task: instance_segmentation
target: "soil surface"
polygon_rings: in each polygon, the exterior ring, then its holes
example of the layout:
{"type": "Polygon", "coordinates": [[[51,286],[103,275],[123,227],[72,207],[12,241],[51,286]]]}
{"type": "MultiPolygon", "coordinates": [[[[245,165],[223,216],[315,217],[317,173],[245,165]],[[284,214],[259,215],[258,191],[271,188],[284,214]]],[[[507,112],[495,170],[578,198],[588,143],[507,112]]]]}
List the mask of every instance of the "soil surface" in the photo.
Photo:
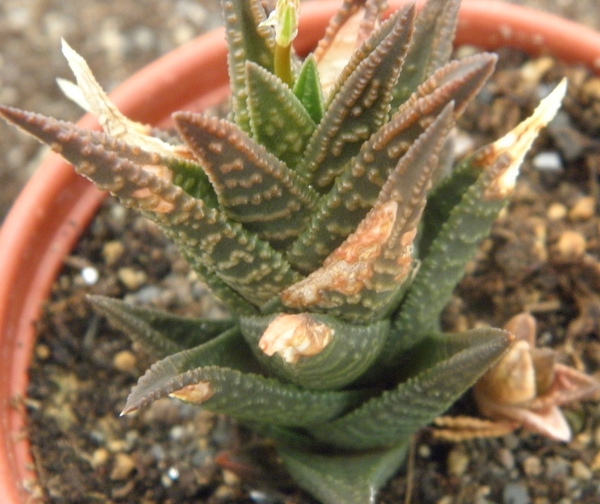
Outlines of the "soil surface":
{"type": "MultiPolygon", "coordinates": [[[[90,311],[84,296],[89,293],[115,296],[180,312],[220,315],[221,310],[153,225],[109,201],[66,262],[41,322],[27,401],[33,450],[40,481],[39,492],[51,503],[100,502],[147,503],[231,502],[314,503],[279,473],[267,473],[266,479],[245,479],[216,465],[215,458],[221,450],[246,445],[252,438],[227,419],[172,400],[162,400],[134,415],[118,417],[129,390],[149,363],[141,350],[132,347],[128,339],[90,311]]],[[[539,101],[566,74],[571,86],[558,122],[542,135],[526,162],[513,199],[485,241],[445,313],[444,322],[450,331],[485,324],[501,326],[514,314],[527,310],[537,316],[539,344],[556,348],[564,362],[597,375],[600,365],[600,228],[596,205],[600,150],[597,139],[600,128],[600,80],[577,68],[565,67],[547,58],[530,61],[517,52],[502,52],[498,72],[462,118],[461,128],[478,133],[465,140],[471,148],[502,135],[530,114],[539,101]]],[[[402,503],[411,482],[411,502],[424,504],[493,503],[503,504],[600,503],[600,405],[589,401],[566,411],[575,436],[572,442],[564,445],[521,431],[499,438],[450,444],[433,441],[427,428],[416,437],[408,475],[404,468],[381,492],[378,503],[402,503]]],[[[468,394],[451,412],[457,414],[475,414],[468,394]]]]}
{"type": "MultiPolygon", "coordinates": [[[[51,503],[225,503],[315,503],[311,498],[290,486],[284,475],[270,475],[267,481],[242,479],[214,463],[220,449],[247,444],[251,437],[226,418],[166,399],[133,416],[118,417],[130,388],[151,362],[127,338],[91,312],[84,298],[89,293],[125,297],[174,311],[220,314],[220,308],[152,225],[109,201],[66,262],[40,326],[27,405],[40,494],[51,503]]],[[[564,362],[597,375],[600,368],[600,224],[597,211],[600,119],[600,81],[583,70],[558,66],[544,58],[526,64],[523,55],[503,53],[499,71],[479,99],[467,112],[461,126],[481,132],[475,143],[500,136],[526,116],[561,76],[568,73],[570,85],[562,119],[553,133],[544,133],[527,161],[509,210],[501,216],[446,311],[445,322],[449,330],[488,324],[499,326],[519,311],[530,310],[538,320],[538,343],[559,349],[564,362]]],[[[102,84],[109,90],[140,67],[188,39],[220,23],[216,0],[156,0],[150,10],[143,3],[91,0],[80,2],[5,0],[0,4],[0,102],[74,120],[81,112],[61,96],[53,78],[71,76],[59,50],[61,35],[86,58],[102,84]]],[[[522,431],[501,438],[453,444],[434,442],[426,429],[415,440],[409,478],[404,470],[382,490],[378,503],[402,503],[411,481],[413,503],[583,504],[600,502],[600,405],[591,401],[565,411],[576,436],[570,444],[559,444],[522,431]]],[[[37,143],[0,123],[1,170],[0,215],[4,214],[42,155],[37,143]]],[[[526,0],[519,1],[580,18],[585,24],[600,23],[600,8],[595,1],[526,0]]],[[[468,395],[453,413],[474,413],[468,395]]]]}

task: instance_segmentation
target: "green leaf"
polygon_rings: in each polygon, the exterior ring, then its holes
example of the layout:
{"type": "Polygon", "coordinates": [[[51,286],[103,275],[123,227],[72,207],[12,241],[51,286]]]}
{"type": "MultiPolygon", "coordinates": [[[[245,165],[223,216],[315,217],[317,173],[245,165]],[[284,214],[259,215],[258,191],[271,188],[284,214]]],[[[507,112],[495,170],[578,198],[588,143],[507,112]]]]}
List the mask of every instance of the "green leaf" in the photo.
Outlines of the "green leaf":
{"type": "Polygon", "coordinates": [[[426,78],[439,68],[447,63],[452,51],[452,44],[457,23],[460,0],[427,0],[416,18],[414,34],[403,68],[393,92],[392,109],[396,109],[405,102],[408,98],[426,78]]]}
{"type": "Polygon", "coordinates": [[[154,363],[139,380],[137,385],[133,388],[127,400],[123,413],[125,414],[145,406],[156,400],[184,387],[185,385],[180,386],[181,376],[199,368],[209,366],[216,366],[236,369],[245,371],[256,370],[255,362],[237,327],[233,327],[211,340],[198,346],[169,355],[161,360],[154,363]]]}
{"type": "Polygon", "coordinates": [[[183,258],[195,272],[200,280],[207,284],[212,294],[222,302],[228,309],[233,314],[237,316],[244,315],[254,315],[258,313],[257,307],[241,295],[221,279],[215,270],[206,265],[203,257],[198,255],[198,251],[191,246],[186,246],[185,244],[177,243],[178,239],[177,234],[171,232],[169,228],[165,228],[161,227],[161,231],[170,239],[177,244],[179,252],[183,258]]]}
{"type": "Polygon", "coordinates": [[[211,340],[233,326],[234,322],[230,320],[212,320],[178,316],[154,309],[137,306],[115,299],[102,296],[95,296],[89,295],[88,299],[97,311],[107,316],[118,328],[124,332],[134,341],[140,343],[143,349],[155,357],[160,359],[183,350],[195,347],[211,340]]]}
{"type": "Polygon", "coordinates": [[[245,61],[252,61],[272,72],[274,68],[275,38],[271,28],[262,24],[267,19],[266,14],[260,0],[222,0],[222,4],[228,49],[228,63],[232,101],[232,111],[233,121],[244,131],[250,134],[251,130],[247,102],[245,61]]]}
{"type": "MultiPolygon", "coordinates": [[[[248,302],[258,306],[265,303],[277,295],[283,288],[300,280],[301,276],[293,270],[280,253],[275,251],[268,243],[259,239],[239,226],[227,220],[224,215],[216,211],[207,211],[203,221],[197,212],[194,220],[185,226],[174,219],[168,221],[160,220],[161,228],[167,237],[177,243],[183,255],[201,275],[206,270],[213,271],[222,282],[238,293],[248,302]]],[[[216,296],[222,297],[217,290],[216,296]]]]}
{"type": "Polygon", "coordinates": [[[339,246],[356,227],[373,205],[385,181],[398,162],[406,153],[409,147],[424,130],[424,125],[430,123],[453,100],[455,105],[454,119],[460,115],[468,102],[482,86],[493,69],[496,57],[492,55],[478,55],[459,61],[452,62],[436,72],[422,85],[390,120],[363,145],[359,153],[347,166],[336,180],[330,192],[322,197],[311,217],[310,223],[290,248],[286,257],[296,268],[306,273],[314,271],[333,250],[339,246]]]}
{"type": "Polygon", "coordinates": [[[305,60],[300,68],[299,73],[294,84],[293,91],[295,95],[300,101],[316,126],[321,121],[324,113],[324,105],[322,92],[316,62],[313,55],[309,55],[305,60]]]}
{"type": "Polygon", "coordinates": [[[416,90],[400,108],[400,110],[406,110],[414,107],[415,101],[427,97],[435,103],[431,104],[422,104],[422,113],[426,115],[443,108],[448,101],[454,101],[455,118],[460,117],[467,105],[481,89],[493,72],[498,59],[497,55],[489,53],[479,53],[459,60],[452,61],[433,72],[416,90]]]}
{"type": "Polygon", "coordinates": [[[311,319],[309,325],[325,326],[329,332],[331,340],[320,352],[314,355],[299,357],[296,362],[293,357],[283,358],[290,353],[290,348],[303,347],[313,340],[307,332],[307,324],[298,324],[293,327],[286,326],[287,331],[280,334],[279,343],[283,349],[269,356],[259,348],[259,341],[276,316],[258,317],[244,317],[240,319],[240,327],[243,334],[258,360],[270,371],[280,378],[310,389],[337,389],[352,383],[365,372],[378,356],[388,335],[389,321],[387,320],[364,326],[355,324],[345,323],[333,317],[322,315],[301,314],[280,316],[300,321],[303,317],[311,319]]]}
{"type": "Polygon", "coordinates": [[[481,332],[481,337],[475,340],[472,346],[458,352],[445,360],[390,390],[368,401],[347,415],[321,426],[311,427],[311,434],[319,440],[342,448],[362,450],[395,445],[407,441],[413,433],[442,413],[480,377],[506,350],[514,338],[506,331],[491,328],[481,332]]]}
{"type": "Polygon", "coordinates": [[[281,294],[282,304],[296,311],[320,311],[353,321],[375,320],[388,313],[390,300],[396,300],[396,292],[410,276],[412,268],[412,245],[421,214],[425,205],[426,195],[432,184],[434,172],[438,165],[438,155],[453,121],[451,103],[444,110],[410,148],[386,181],[372,209],[354,232],[323,262],[323,266],[299,282],[285,289],[281,294]]]}
{"type": "Polygon", "coordinates": [[[387,118],[392,89],[396,81],[411,36],[415,12],[414,5],[400,10],[383,24],[377,32],[364,44],[361,55],[363,60],[354,59],[349,63],[350,68],[341,86],[334,96],[308,145],[303,162],[298,167],[298,172],[318,189],[324,191],[330,185],[347,162],[357,154],[362,144],[383,125],[387,118]],[[383,33],[385,37],[376,45],[383,33]]]}
{"type": "Polygon", "coordinates": [[[179,158],[174,158],[166,161],[167,166],[173,173],[173,183],[179,186],[187,193],[194,198],[203,200],[207,206],[214,208],[218,208],[218,200],[215,192],[206,174],[200,165],[192,161],[179,158]]]}
{"type": "Polygon", "coordinates": [[[277,445],[277,450],[289,472],[301,487],[325,504],[374,504],[376,493],[398,469],[406,458],[407,444],[401,444],[397,447],[366,453],[344,453],[332,454],[314,453],[286,446],[277,445]]]}
{"type": "Polygon", "coordinates": [[[246,67],[247,73],[248,106],[254,140],[262,145],[271,153],[286,164],[289,168],[294,168],[302,158],[303,153],[310,137],[314,132],[316,125],[302,103],[296,96],[289,86],[275,76],[258,65],[248,62],[246,67]]]}
{"type": "Polygon", "coordinates": [[[444,224],[430,226],[427,232],[433,234],[433,238],[427,238],[431,243],[397,316],[394,323],[396,330],[405,336],[391,341],[385,353],[388,360],[386,367],[392,366],[396,357],[415,344],[427,334],[437,329],[440,315],[454,288],[463,275],[466,264],[473,256],[481,240],[489,234],[493,222],[512,194],[523,158],[540,131],[554,116],[566,89],[564,80],[551,94],[542,101],[531,116],[502,138],[478,151],[457,168],[456,172],[438,187],[434,201],[436,214],[427,216],[429,218],[439,218],[444,224]],[[480,172],[475,181],[465,189],[476,172],[480,172]],[[444,198],[448,199],[449,203],[444,203],[444,198]]]}
{"type": "Polygon", "coordinates": [[[351,391],[325,392],[304,390],[294,385],[285,385],[277,380],[224,367],[208,366],[177,374],[170,363],[155,364],[140,380],[128,399],[123,413],[132,411],[169,394],[174,394],[178,397],[197,402],[210,411],[229,415],[240,420],[276,425],[301,427],[324,422],[351,410],[365,395],[351,391]],[[197,399],[192,395],[198,385],[205,392],[197,399]]]}
{"type": "Polygon", "coordinates": [[[449,218],[454,208],[458,206],[467,191],[477,180],[481,174],[481,170],[472,165],[472,156],[455,166],[450,175],[439,183],[432,191],[427,204],[422,221],[422,229],[418,247],[418,253],[421,260],[428,256],[432,244],[449,218]]]}
{"type": "MultiPolygon", "coordinates": [[[[491,335],[488,328],[477,328],[458,333],[433,333],[426,336],[416,345],[409,350],[403,353],[395,363],[393,370],[387,370],[378,365],[373,367],[389,379],[393,377],[396,382],[405,381],[450,358],[456,354],[476,346],[491,335]]],[[[401,334],[395,333],[389,338],[403,338],[401,334]]]]}
{"type": "Polygon", "coordinates": [[[244,228],[257,234],[263,239],[275,242],[282,242],[297,235],[303,227],[317,199],[316,192],[282,162],[232,124],[228,122],[194,113],[181,112],[173,115],[174,120],[181,134],[199,159],[216,191],[220,203],[231,219],[243,224],[244,228]]]}
{"type": "MultiPolygon", "coordinates": [[[[385,0],[368,1],[368,6],[363,0],[344,0],[337,12],[330,20],[324,34],[313,53],[320,73],[320,80],[326,96],[326,105],[329,105],[334,96],[337,95],[349,77],[363,60],[372,53],[390,32],[393,27],[393,22],[380,23],[380,17],[387,7],[385,0]],[[362,20],[358,19],[362,13],[362,20]]],[[[401,11],[405,11],[411,7],[403,7],[401,11]]],[[[402,15],[397,12],[391,17],[402,15]]]]}
{"type": "Polygon", "coordinates": [[[293,271],[285,259],[268,244],[230,220],[218,209],[208,207],[203,201],[192,197],[171,181],[172,174],[160,156],[129,147],[99,132],[82,130],[73,124],[4,107],[0,112],[10,121],[59,152],[68,161],[75,165],[76,172],[87,177],[101,189],[111,191],[126,207],[133,207],[158,224],[166,235],[173,240],[203,278],[207,278],[218,287],[218,294],[226,300],[230,297],[237,299],[233,305],[244,306],[244,313],[252,313],[251,303],[265,303],[279,293],[282,288],[298,281],[302,277],[293,271]],[[238,294],[248,301],[244,304],[239,299],[238,294]]]}
{"type": "MultiPolygon", "coordinates": [[[[427,333],[438,328],[440,314],[448,301],[454,288],[463,276],[467,262],[472,258],[478,247],[481,240],[489,234],[492,224],[506,203],[506,199],[484,201],[482,196],[489,181],[486,171],[469,188],[444,222],[428,250],[428,255],[424,258],[404,301],[395,322],[398,332],[407,336],[397,340],[398,346],[389,354],[391,366],[392,354],[397,355],[417,342],[427,333]]],[[[510,164],[510,159],[500,158],[493,172],[504,171],[510,164]]],[[[468,183],[469,177],[453,177],[452,182],[459,182],[459,178],[468,183]]]]}

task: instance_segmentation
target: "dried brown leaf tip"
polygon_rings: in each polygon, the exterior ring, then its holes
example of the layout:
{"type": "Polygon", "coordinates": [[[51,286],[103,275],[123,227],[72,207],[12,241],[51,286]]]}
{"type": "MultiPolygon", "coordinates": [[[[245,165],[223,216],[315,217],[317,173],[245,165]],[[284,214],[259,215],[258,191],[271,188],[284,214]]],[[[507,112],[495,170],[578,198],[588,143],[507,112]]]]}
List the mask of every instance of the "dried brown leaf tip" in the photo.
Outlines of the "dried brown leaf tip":
{"type": "Polygon", "coordinates": [[[523,159],[541,130],[554,118],[567,89],[567,83],[565,79],[541,102],[532,115],[507,134],[482,151],[482,158],[483,166],[487,166],[490,159],[498,159],[498,170],[494,170],[493,165],[490,172],[492,178],[483,196],[484,200],[496,200],[505,198],[512,193],[523,159]]]}
{"type": "Polygon", "coordinates": [[[334,329],[306,314],[287,314],[277,316],[269,325],[259,341],[259,347],[266,355],[272,356],[277,352],[287,363],[294,364],[302,357],[308,357],[320,353],[332,340],[334,329]]]}
{"type": "Polygon", "coordinates": [[[200,404],[211,398],[214,392],[213,391],[210,382],[206,381],[201,381],[195,384],[191,384],[169,394],[169,396],[191,403],[200,404]]]}
{"type": "Polygon", "coordinates": [[[517,428],[521,427],[554,440],[568,442],[573,434],[560,408],[564,404],[593,397],[600,389],[600,383],[590,376],[573,368],[556,362],[556,352],[549,348],[535,348],[536,320],[529,314],[523,313],[513,317],[504,328],[514,334],[515,340],[506,354],[478,380],[474,387],[474,396],[480,412],[493,421],[488,420],[441,417],[434,424],[442,428],[434,433],[435,437],[455,441],[478,437],[489,437],[503,435],[517,428]]]}

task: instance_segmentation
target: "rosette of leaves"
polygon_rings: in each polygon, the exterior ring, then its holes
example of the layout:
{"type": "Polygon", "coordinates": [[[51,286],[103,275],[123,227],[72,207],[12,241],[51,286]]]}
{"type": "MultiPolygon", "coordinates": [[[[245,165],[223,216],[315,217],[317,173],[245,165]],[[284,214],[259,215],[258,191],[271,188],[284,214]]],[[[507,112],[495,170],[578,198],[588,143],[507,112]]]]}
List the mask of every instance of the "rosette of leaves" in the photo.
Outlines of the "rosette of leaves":
{"type": "Polygon", "coordinates": [[[169,395],[232,416],[272,438],[289,472],[304,488],[325,503],[366,503],[403,462],[410,435],[439,415],[505,353],[513,338],[507,330],[488,328],[447,335],[439,331],[439,316],[465,267],[510,195],[523,157],[538,132],[555,114],[565,85],[543,101],[532,117],[501,139],[454,165],[450,133],[456,120],[492,72],[497,57],[484,53],[449,63],[459,0],[429,0],[419,12],[411,3],[382,21],[383,0],[345,0],[314,53],[301,60],[290,45],[297,28],[297,1],[223,0],[232,98],[228,120],[183,111],[172,115],[179,138],[170,144],[150,135],[150,130],[121,116],[97,85],[83,60],[65,44],[64,51],[77,77],[78,86],[62,84],[70,96],[99,116],[104,132],[82,130],[72,124],[2,106],[1,115],[59,152],[84,176],[157,223],[229,312],[228,320],[185,318],[96,296],[90,302],[157,358],[129,395],[124,414],[169,395]]]}

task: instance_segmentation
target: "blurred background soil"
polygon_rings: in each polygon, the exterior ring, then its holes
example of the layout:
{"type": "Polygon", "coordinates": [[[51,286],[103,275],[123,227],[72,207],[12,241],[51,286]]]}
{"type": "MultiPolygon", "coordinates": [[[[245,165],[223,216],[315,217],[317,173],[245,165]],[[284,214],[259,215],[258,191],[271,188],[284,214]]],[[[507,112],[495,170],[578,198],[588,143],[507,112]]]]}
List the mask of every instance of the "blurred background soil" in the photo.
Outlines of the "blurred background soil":
{"type": "MultiPolygon", "coordinates": [[[[221,23],[218,0],[154,0],[150,2],[137,2],[133,0],[1,0],[0,5],[0,103],[35,111],[67,120],[76,120],[81,114],[81,110],[63,96],[55,82],[56,77],[71,78],[70,72],[60,50],[60,39],[65,38],[89,63],[95,75],[105,89],[110,90],[143,66],[181,44],[221,23]]],[[[40,148],[37,142],[16,131],[2,122],[0,126],[0,221],[4,216],[22,187],[35,170],[46,150],[40,148]]],[[[600,28],[600,3],[596,0],[512,0],[512,3],[526,5],[558,14],[596,28],[600,28]]]]}

